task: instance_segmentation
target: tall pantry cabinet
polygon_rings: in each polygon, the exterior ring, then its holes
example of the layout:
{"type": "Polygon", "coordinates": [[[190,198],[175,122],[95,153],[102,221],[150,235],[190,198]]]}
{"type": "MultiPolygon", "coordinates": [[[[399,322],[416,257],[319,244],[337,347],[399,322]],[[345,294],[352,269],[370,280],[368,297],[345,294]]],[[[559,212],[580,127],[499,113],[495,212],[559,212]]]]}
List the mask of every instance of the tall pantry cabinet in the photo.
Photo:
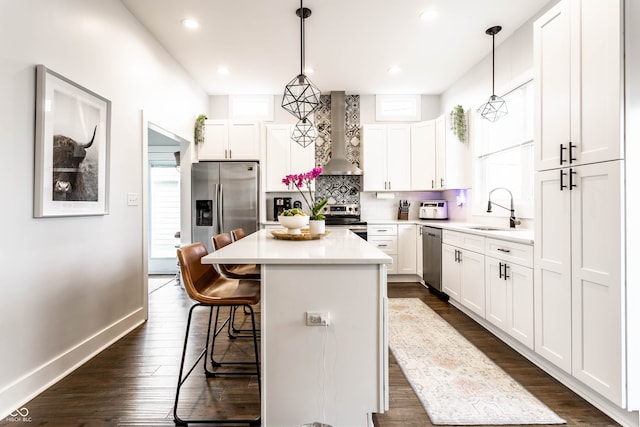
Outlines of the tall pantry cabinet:
{"type": "Polygon", "coordinates": [[[625,287],[624,159],[623,122],[623,1],[562,0],[534,23],[534,80],[536,88],[535,127],[535,238],[534,263],[535,351],[620,407],[626,406],[625,287]]]}

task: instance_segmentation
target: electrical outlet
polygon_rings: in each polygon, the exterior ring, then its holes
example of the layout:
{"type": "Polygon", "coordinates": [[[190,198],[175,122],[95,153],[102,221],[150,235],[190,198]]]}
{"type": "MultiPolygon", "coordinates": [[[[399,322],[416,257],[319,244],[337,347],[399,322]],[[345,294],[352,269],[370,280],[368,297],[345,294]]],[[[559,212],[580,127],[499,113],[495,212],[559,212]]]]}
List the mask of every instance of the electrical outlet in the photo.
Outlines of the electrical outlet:
{"type": "Polygon", "coordinates": [[[306,326],[328,326],[330,323],[330,312],[306,312],[306,326]]]}
{"type": "Polygon", "coordinates": [[[127,205],[130,206],[138,206],[139,204],[139,195],[138,193],[130,192],[128,193],[127,194],[127,205]]]}

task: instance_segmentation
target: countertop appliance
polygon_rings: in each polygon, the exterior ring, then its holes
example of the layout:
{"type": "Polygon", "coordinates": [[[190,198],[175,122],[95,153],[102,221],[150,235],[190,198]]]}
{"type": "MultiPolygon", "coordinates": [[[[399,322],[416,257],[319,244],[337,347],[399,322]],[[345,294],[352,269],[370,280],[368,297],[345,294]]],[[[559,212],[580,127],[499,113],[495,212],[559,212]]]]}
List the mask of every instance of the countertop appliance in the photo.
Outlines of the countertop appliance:
{"type": "Polygon", "coordinates": [[[442,229],[428,226],[421,226],[423,250],[423,280],[428,287],[436,291],[439,296],[444,297],[448,299],[442,291],[442,278],[441,274],[442,254],[442,229]]]}
{"type": "Polygon", "coordinates": [[[419,214],[419,219],[448,219],[448,202],[445,200],[429,200],[425,201],[421,201],[420,205],[419,214]]]}
{"type": "Polygon", "coordinates": [[[222,232],[228,232],[236,228],[243,228],[247,235],[257,230],[259,226],[258,191],[259,166],[257,162],[200,162],[192,165],[191,179],[192,213],[192,242],[203,242],[211,253],[212,249],[211,236],[222,232]]]}
{"type": "Polygon", "coordinates": [[[343,228],[347,228],[354,233],[365,240],[367,240],[367,223],[360,220],[360,206],[357,204],[326,204],[321,213],[325,215],[325,225],[329,228],[335,228],[339,227],[343,228]]]}
{"type": "Polygon", "coordinates": [[[292,202],[291,204],[292,198],[290,197],[274,197],[274,209],[273,214],[275,222],[278,220],[278,216],[284,211],[292,208],[292,202]]]}

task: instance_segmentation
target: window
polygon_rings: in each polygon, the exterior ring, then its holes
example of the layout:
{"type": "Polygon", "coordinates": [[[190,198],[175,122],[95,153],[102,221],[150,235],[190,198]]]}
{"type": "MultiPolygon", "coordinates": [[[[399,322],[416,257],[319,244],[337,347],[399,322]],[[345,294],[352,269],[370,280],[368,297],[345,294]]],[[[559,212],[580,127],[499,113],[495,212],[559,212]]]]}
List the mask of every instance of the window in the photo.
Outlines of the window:
{"type": "Polygon", "coordinates": [[[229,95],[229,119],[246,120],[254,120],[273,121],[273,108],[274,100],[273,95],[229,95]]]}
{"type": "MultiPolygon", "coordinates": [[[[496,187],[505,187],[513,193],[516,217],[533,218],[533,199],[534,195],[533,172],[533,85],[531,79],[504,96],[509,112],[506,116],[494,123],[483,120],[476,111],[474,121],[478,124],[476,128],[475,167],[474,188],[477,195],[474,199],[473,213],[477,215],[486,214],[487,202],[489,192],[496,187]]],[[[496,191],[492,196],[491,201],[509,208],[510,200],[506,191],[496,191]]],[[[502,210],[498,207],[494,212],[502,210]]]]}
{"type": "Polygon", "coordinates": [[[376,121],[417,121],[421,120],[421,95],[376,95],[376,121]]]}
{"type": "Polygon", "coordinates": [[[176,246],[180,241],[175,237],[175,233],[180,230],[180,190],[179,186],[180,174],[174,165],[153,162],[150,166],[149,178],[150,192],[150,258],[176,258],[176,246]]]}

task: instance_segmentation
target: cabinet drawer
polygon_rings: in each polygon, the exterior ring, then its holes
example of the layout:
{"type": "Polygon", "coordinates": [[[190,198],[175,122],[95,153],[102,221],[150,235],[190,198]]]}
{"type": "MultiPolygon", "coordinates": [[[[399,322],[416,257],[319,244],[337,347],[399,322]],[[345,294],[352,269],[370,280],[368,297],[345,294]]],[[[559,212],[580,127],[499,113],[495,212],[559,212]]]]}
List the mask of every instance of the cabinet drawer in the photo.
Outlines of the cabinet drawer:
{"type": "Polygon", "coordinates": [[[388,254],[397,254],[397,239],[395,236],[391,237],[387,236],[372,236],[368,235],[368,242],[370,243],[382,251],[388,254]]]}
{"type": "Polygon", "coordinates": [[[397,236],[397,225],[393,224],[368,224],[367,228],[367,232],[368,236],[397,236]]]}
{"type": "Polygon", "coordinates": [[[533,246],[502,240],[490,238],[486,238],[485,245],[485,254],[489,256],[507,261],[527,267],[533,268],[533,246]]]}
{"type": "Polygon", "coordinates": [[[472,234],[447,230],[443,230],[442,237],[442,242],[465,249],[481,253],[484,253],[485,247],[485,237],[472,234]]]}

